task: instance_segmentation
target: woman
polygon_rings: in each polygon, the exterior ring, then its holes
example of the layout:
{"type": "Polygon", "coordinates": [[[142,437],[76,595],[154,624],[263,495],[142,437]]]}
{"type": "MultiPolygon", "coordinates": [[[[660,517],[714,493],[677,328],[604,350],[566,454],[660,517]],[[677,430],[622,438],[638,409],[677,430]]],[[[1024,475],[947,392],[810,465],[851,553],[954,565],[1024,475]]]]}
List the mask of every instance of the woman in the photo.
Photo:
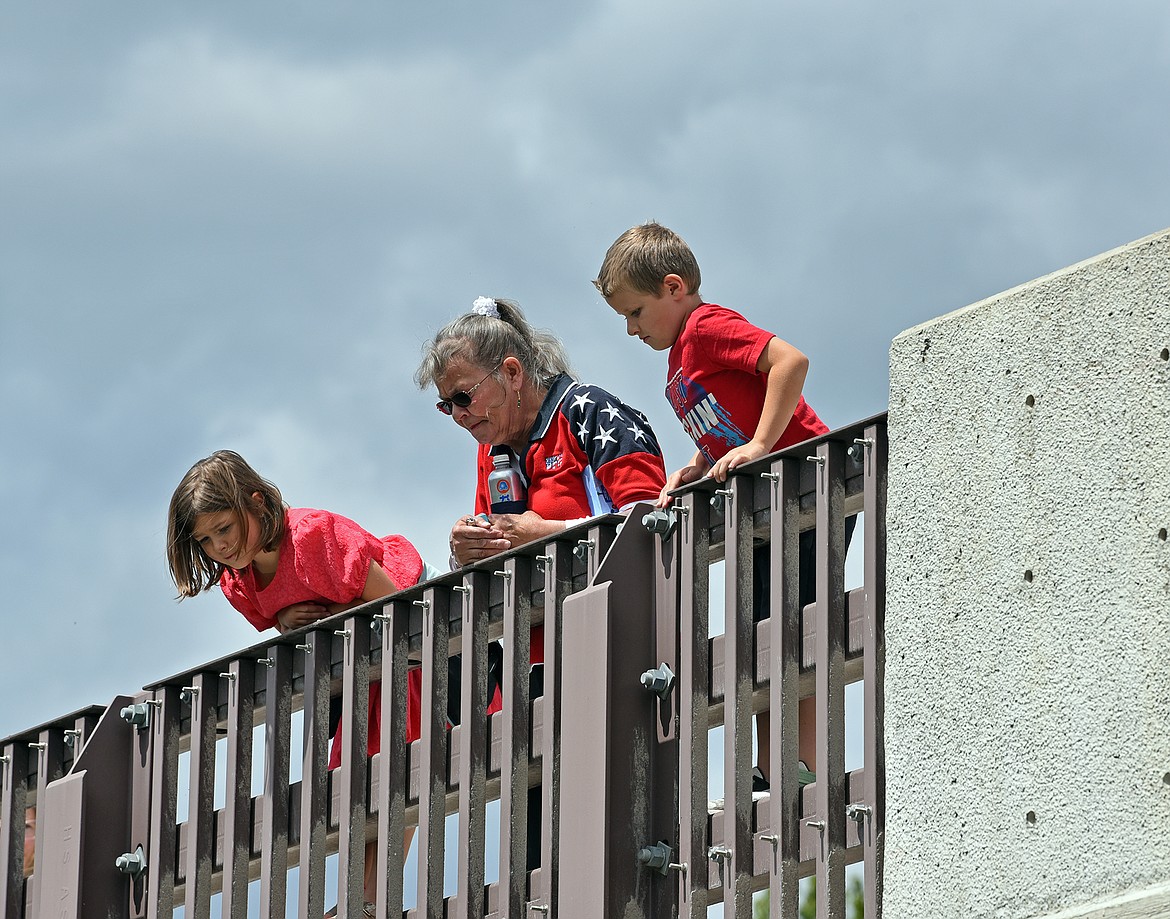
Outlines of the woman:
{"type": "MultiPolygon", "coordinates": [[[[424,348],[424,356],[415,378],[420,390],[435,385],[439,395],[437,408],[471,433],[478,443],[475,515],[462,516],[451,529],[450,544],[453,568],[486,558],[531,541],[545,538],[594,515],[626,510],[639,501],[655,502],[666,482],[660,447],[645,417],[605,390],[573,380],[564,347],[552,333],[532,329],[515,302],[480,297],[470,312],[447,324],[424,348]],[[518,513],[493,513],[489,482],[497,456],[504,456],[526,490],[526,506],[518,513]]],[[[529,791],[527,868],[538,865],[542,803],[539,789],[529,791]]],[[[541,665],[544,657],[543,627],[536,627],[531,634],[531,663],[541,665]]],[[[531,697],[541,695],[542,668],[534,667],[530,684],[531,697]]],[[[502,665],[498,656],[489,651],[489,671],[502,665]]],[[[489,706],[489,712],[499,708],[498,696],[489,706]]]]}
{"type": "Polygon", "coordinates": [[[660,447],[644,415],[605,390],[573,380],[563,345],[552,333],[532,329],[515,302],[480,297],[469,312],[446,325],[427,346],[415,379],[421,390],[434,384],[439,394],[438,409],[470,432],[479,444],[475,513],[482,516],[464,515],[453,525],[450,541],[453,565],[467,564],[551,535],[594,515],[625,510],[640,501],[655,502],[666,481],[660,447]],[[527,490],[526,509],[520,513],[492,514],[488,482],[497,455],[505,455],[527,490]]]}

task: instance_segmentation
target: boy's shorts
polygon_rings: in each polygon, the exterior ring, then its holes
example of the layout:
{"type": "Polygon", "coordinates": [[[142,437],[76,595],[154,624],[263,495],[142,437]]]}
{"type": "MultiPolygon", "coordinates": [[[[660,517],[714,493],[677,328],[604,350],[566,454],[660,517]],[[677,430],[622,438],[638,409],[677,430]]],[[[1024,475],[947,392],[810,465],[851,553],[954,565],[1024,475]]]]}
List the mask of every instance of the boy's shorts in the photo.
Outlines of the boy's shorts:
{"type": "MultiPolygon", "coordinates": [[[[798,537],[799,561],[798,601],[801,609],[816,601],[816,530],[803,531],[798,537]]],[[[764,543],[754,548],[753,565],[753,621],[757,622],[770,617],[770,543],[764,543]]],[[[845,519],[845,549],[847,553],[856,523],[856,515],[845,519]]]]}

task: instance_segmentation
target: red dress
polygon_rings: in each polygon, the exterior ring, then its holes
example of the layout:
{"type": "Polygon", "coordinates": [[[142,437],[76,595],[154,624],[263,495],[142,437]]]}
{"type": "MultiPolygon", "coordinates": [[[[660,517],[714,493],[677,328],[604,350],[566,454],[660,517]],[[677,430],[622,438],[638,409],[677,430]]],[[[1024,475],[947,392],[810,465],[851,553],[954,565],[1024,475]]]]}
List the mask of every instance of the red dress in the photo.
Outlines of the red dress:
{"type": "MultiPolygon", "coordinates": [[[[422,560],[414,546],[402,536],[392,535],[379,539],[344,516],[319,510],[292,507],[286,511],[285,530],[280,549],[277,569],[270,584],[259,588],[251,566],[242,570],[225,569],[219,583],[228,601],[260,631],[276,626],[276,613],[292,604],[306,602],[349,603],[361,597],[372,561],[381,565],[400,590],[417,584],[423,569],[422,560]]],[[[421,670],[412,667],[407,676],[407,743],[419,737],[421,701],[421,670]]],[[[370,682],[368,753],[375,754],[380,748],[380,682],[370,682]]],[[[340,764],[340,725],[332,746],[329,769],[340,764]]]]}

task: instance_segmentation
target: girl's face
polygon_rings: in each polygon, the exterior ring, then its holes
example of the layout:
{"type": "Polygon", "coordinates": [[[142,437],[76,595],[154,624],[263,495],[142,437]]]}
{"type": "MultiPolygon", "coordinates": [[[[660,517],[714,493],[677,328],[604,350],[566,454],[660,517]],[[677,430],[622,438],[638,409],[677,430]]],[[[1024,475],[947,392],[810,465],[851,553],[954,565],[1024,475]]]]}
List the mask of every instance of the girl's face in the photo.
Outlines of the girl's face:
{"type": "Polygon", "coordinates": [[[197,515],[191,536],[208,557],[216,562],[237,570],[248,568],[260,551],[259,543],[261,528],[258,518],[251,511],[244,514],[243,527],[233,511],[226,510],[197,515]]]}

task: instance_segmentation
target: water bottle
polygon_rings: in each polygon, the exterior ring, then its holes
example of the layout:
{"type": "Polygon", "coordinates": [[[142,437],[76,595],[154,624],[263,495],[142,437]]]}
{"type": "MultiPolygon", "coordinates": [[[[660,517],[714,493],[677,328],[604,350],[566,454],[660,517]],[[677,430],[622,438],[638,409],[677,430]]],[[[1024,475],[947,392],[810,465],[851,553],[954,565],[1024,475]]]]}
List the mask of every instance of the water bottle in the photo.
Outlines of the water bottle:
{"type": "Polygon", "coordinates": [[[526,489],[518,471],[512,467],[510,455],[497,453],[493,458],[494,467],[488,478],[488,489],[490,497],[490,506],[492,514],[520,514],[526,510],[526,489]]]}

